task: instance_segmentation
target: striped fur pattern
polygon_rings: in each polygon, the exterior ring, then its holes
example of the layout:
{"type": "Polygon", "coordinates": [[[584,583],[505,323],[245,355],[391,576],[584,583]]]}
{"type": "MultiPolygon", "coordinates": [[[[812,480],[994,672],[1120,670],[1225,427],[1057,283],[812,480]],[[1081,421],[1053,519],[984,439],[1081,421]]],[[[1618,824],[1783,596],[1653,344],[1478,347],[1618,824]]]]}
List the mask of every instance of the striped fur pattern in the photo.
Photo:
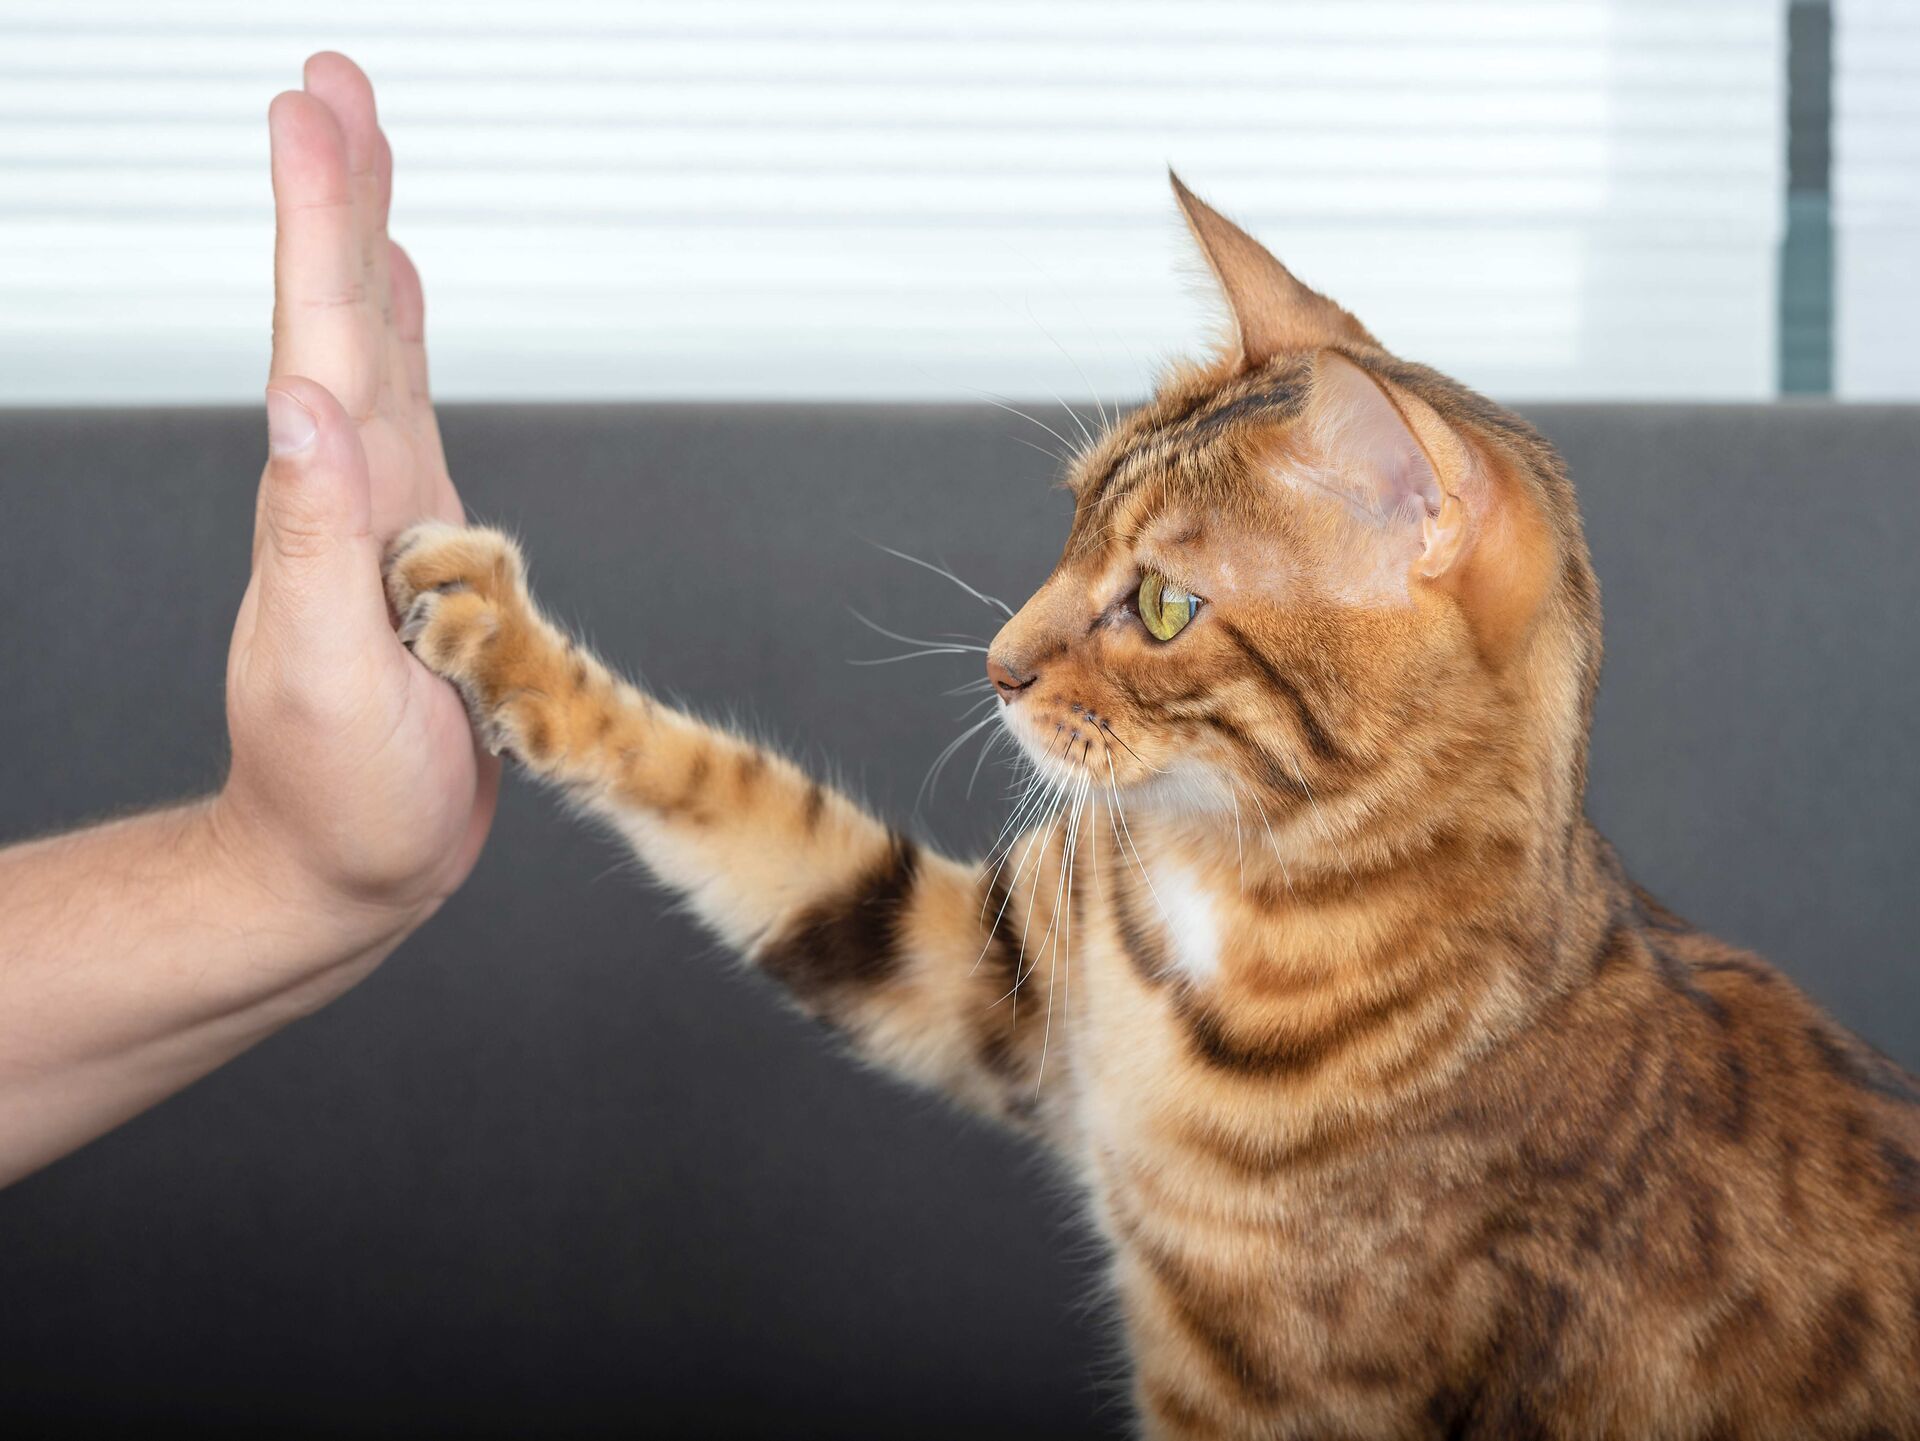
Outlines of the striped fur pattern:
{"type": "Polygon", "coordinates": [[[1920,1084],[1828,1019],[1767,963],[1702,934],[1639,890],[1583,815],[1587,736],[1601,653],[1599,599],[1571,486],[1554,451],[1521,421],[1437,374],[1399,359],[1184,190],[1180,200],[1234,313],[1225,354],[1178,373],[1073,463],[1076,514],[1058,567],[994,642],[1002,715],[1053,797],[993,866],[957,863],[903,836],[779,756],[682,714],[627,684],[540,615],[511,542],[491,530],[424,527],[405,536],[388,565],[392,601],[416,655],[463,690],[483,738],[614,826],[708,926],[875,1062],[1046,1142],[1082,1176],[1113,1255],[1141,1426],[1150,1437],[1920,1437],[1920,1084]],[[1169,642],[1148,636],[1130,599],[1150,569],[1202,598],[1196,617],[1169,642]]]}

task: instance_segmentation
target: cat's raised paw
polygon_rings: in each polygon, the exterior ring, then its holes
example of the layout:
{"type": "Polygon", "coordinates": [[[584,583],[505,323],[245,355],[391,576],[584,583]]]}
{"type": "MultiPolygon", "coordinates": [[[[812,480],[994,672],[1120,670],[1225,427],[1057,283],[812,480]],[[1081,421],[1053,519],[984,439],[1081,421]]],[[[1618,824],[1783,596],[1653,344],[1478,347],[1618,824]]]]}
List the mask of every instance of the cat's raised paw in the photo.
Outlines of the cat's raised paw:
{"type": "Polygon", "coordinates": [[[516,543],[496,530],[427,521],[404,532],[389,547],[385,561],[385,586],[403,641],[428,668],[453,683],[464,697],[483,741],[496,752],[514,747],[511,729],[500,709],[517,688],[508,671],[516,654],[524,654],[525,646],[507,643],[516,632],[539,630],[525,592],[524,566],[516,543]]]}

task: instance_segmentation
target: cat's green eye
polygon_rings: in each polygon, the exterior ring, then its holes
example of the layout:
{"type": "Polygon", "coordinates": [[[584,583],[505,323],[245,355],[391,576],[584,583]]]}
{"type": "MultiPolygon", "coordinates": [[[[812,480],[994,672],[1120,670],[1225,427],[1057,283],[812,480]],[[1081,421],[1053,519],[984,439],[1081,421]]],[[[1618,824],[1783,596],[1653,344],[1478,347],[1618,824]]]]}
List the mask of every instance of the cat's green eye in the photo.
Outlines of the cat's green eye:
{"type": "Polygon", "coordinates": [[[1138,611],[1150,634],[1160,641],[1170,640],[1189,623],[1198,609],[1199,600],[1156,572],[1149,571],[1143,576],[1138,594],[1138,611]]]}

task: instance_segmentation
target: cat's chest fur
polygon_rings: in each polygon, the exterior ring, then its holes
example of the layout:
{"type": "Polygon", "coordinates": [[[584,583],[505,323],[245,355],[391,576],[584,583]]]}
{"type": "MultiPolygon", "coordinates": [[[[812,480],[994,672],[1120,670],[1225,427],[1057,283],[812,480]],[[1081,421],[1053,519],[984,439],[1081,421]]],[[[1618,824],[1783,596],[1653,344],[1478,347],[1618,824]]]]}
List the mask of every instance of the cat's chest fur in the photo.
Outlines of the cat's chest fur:
{"type": "Polygon", "coordinates": [[[1088,904],[1085,997],[1075,1038],[1082,1169],[1100,1223],[1114,1249],[1116,1283],[1139,1361],[1138,1383],[1176,1413],[1196,1381],[1219,1401],[1222,1387],[1253,1415],[1280,1410],[1303,1416],[1356,1381],[1371,1392],[1383,1428],[1407,1399],[1382,1381],[1434,1370],[1393,1341],[1410,1313],[1431,1310],[1436,1246],[1453,1222],[1433,1209],[1428,1186],[1396,1186],[1396,1174],[1369,1162],[1333,1169],[1292,1163],[1312,1155],[1314,1126],[1297,1103],[1280,1100],[1255,1078],[1218,1073],[1196,1059],[1187,1011],[1216,994],[1259,939],[1237,918],[1235,904],[1185,866],[1150,865],[1139,885],[1153,919],[1131,938],[1106,901],[1088,904]],[[1157,941],[1143,965],[1142,941],[1157,941]]]}
{"type": "Polygon", "coordinates": [[[1325,1042],[1309,1022],[1331,1003],[1294,944],[1325,944],[1339,933],[1286,909],[1292,898],[1242,889],[1238,869],[1123,854],[1101,884],[1088,884],[1075,923],[1072,1055],[1080,1164],[1099,1221],[1114,1250],[1117,1288],[1140,1362],[1139,1384],[1170,1414],[1206,1389],[1255,1415],[1368,1417],[1392,1435],[1408,1411],[1466,1362],[1435,1337],[1458,1336],[1462,1349],[1487,1332],[1497,1301],[1473,1255],[1488,1226],[1482,1155],[1437,1131],[1393,1128],[1356,1098],[1378,1088],[1355,1081],[1404,1043],[1398,1028],[1328,1020],[1325,1042]]]}

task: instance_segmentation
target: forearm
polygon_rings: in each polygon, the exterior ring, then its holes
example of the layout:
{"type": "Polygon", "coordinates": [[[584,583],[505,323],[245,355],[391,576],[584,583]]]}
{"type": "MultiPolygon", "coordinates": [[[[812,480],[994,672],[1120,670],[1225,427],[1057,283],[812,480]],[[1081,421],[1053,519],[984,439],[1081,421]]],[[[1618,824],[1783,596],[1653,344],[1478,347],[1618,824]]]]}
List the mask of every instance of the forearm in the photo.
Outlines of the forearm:
{"type": "Polygon", "coordinates": [[[0,850],[0,1185],[18,1179],[197,1079],[297,1017],[324,1005],[370,971],[406,933],[395,916],[325,905],[230,831],[216,802],[202,801],[0,850]]]}

